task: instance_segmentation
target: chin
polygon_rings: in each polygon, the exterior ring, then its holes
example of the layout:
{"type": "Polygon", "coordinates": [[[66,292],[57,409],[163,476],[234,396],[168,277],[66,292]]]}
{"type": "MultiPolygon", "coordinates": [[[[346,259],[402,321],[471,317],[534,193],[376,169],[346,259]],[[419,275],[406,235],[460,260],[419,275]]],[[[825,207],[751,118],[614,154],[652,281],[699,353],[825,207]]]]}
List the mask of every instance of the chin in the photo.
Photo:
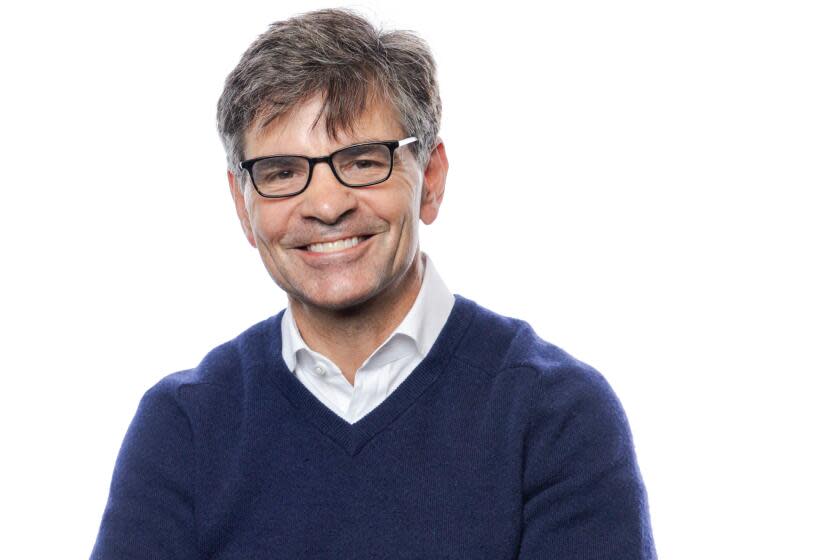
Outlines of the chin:
{"type": "Polygon", "coordinates": [[[314,293],[305,293],[293,296],[306,305],[329,311],[352,311],[368,302],[377,295],[379,291],[371,287],[364,288],[360,287],[355,289],[325,290],[318,291],[314,293]]]}

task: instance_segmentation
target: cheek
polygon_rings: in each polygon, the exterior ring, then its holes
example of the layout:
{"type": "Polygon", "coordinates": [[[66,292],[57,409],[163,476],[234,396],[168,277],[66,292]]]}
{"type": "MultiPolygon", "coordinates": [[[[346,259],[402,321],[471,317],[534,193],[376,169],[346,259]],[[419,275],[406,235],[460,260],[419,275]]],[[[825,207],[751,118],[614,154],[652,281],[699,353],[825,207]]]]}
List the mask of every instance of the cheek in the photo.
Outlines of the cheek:
{"type": "Polygon", "coordinates": [[[262,203],[258,203],[253,206],[250,214],[252,226],[255,236],[263,240],[268,241],[275,240],[283,237],[287,229],[288,216],[279,205],[273,205],[262,203]]]}
{"type": "Polygon", "coordinates": [[[395,217],[399,216],[403,220],[415,221],[418,219],[421,200],[422,184],[417,184],[410,182],[405,182],[400,184],[397,188],[393,190],[394,194],[393,198],[389,201],[391,215],[395,217]]]}
{"type": "Polygon", "coordinates": [[[405,185],[399,196],[393,201],[392,214],[392,225],[400,237],[399,244],[402,251],[411,251],[419,236],[419,221],[420,203],[421,199],[420,194],[420,188],[414,188],[410,185],[405,185]]]}

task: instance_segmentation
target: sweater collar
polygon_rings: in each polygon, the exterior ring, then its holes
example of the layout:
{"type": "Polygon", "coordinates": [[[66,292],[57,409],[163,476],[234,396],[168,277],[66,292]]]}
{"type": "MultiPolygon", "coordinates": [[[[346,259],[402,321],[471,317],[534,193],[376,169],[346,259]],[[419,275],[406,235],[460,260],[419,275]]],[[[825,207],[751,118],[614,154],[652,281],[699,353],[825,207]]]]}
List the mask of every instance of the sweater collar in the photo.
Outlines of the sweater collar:
{"type": "Polygon", "coordinates": [[[370,440],[387,427],[418,400],[431,385],[448,370],[448,365],[477,312],[478,307],[474,302],[459,295],[454,295],[455,302],[442,330],[426,356],[401,385],[381,404],[354,424],[350,424],[335,414],[312,394],[286,367],[282,354],[280,330],[285,310],[263,324],[263,329],[246,344],[243,369],[255,375],[266,375],[270,382],[278,387],[292,406],[313,425],[330,437],[351,456],[360,452],[370,440]]]}

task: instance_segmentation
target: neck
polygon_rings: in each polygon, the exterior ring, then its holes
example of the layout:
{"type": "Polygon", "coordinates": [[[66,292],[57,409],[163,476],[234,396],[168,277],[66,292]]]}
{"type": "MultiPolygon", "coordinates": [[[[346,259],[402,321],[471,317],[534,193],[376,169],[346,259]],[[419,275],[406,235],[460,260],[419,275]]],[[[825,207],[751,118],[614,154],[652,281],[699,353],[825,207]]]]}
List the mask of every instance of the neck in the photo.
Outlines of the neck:
{"type": "Polygon", "coordinates": [[[420,290],[425,266],[421,254],[419,250],[405,275],[393,286],[362,304],[341,310],[325,310],[290,297],[289,304],[302,338],[311,349],[327,357],[341,369],[343,375],[353,385],[356,372],[370,355],[381,345],[403,320],[413,305],[420,290]]]}

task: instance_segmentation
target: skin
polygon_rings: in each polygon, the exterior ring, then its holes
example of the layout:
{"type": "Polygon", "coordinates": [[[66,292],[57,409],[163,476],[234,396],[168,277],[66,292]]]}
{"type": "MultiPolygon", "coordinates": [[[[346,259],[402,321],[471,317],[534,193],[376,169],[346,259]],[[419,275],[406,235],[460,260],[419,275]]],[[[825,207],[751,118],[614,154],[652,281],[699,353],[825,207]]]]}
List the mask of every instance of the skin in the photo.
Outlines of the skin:
{"type": "MultiPolygon", "coordinates": [[[[429,162],[423,169],[407,146],[396,149],[392,174],[387,181],[374,186],[352,189],[339,183],[326,163],[315,165],[309,186],[302,194],[286,199],[267,199],[256,193],[247,177],[228,172],[228,182],[242,228],[249,243],[257,249],[270,276],[285,291],[301,335],[309,347],[333,361],[352,385],[358,368],[380,346],[407,314],[418,295],[423,275],[423,263],[419,247],[419,221],[429,225],[436,219],[444,192],[448,163],[443,143],[439,140],[430,153],[429,162]],[[308,244],[356,236],[371,236],[355,247],[332,253],[316,253],[305,249],[308,244]]],[[[333,139],[318,116],[323,101],[317,95],[263,129],[252,126],[245,134],[245,159],[269,155],[290,154],[318,157],[357,142],[399,140],[408,136],[400,126],[391,106],[383,102],[372,102],[350,130],[342,131],[333,139]]]]}

